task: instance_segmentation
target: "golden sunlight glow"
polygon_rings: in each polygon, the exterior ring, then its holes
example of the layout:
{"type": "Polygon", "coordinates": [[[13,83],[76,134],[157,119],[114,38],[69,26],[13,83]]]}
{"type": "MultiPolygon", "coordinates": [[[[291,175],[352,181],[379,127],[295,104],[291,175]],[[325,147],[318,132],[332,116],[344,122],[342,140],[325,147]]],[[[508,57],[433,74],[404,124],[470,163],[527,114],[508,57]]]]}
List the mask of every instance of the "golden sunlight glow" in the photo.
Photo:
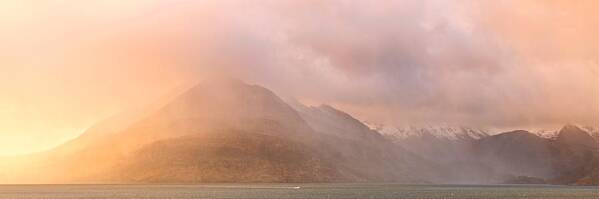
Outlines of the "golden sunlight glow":
{"type": "MultiPolygon", "coordinates": [[[[38,184],[221,183],[385,182],[403,184],[502,184],[537,183],[599,185],[599,55],[599,0],[231,0],[0,0],[0,184],[34,183],[38,184]]],[[[11,190],[0,186],[0,199],[11,190]]],[[[111,194],[111,190],[94,191],[81,187],[88,192],[111,194]]]]}
{"type": "Polygon", "coordinates": [[[57,145],[75,137],[95,123],[134,106],[148,103],[174,88],[197,80],[198,74],[225,74],[266,86],[279,93],[318,103],[323,102],[339,105],[364,119],[410,122],[447,121],[507,127],[514,125],[558,124],[573,121],[592,124],[597,122],[599,102],[598,36],[599,18],[596,13],[597,1],[543,1],[535,0],[482,2],[461,0],[459,7],[445,1],[398,0],[368,3],[357,1],[338,2],[290,1],[254,1],[102,0],[0,0],[0,122],[0,156],[37,152],[57,145]]]}

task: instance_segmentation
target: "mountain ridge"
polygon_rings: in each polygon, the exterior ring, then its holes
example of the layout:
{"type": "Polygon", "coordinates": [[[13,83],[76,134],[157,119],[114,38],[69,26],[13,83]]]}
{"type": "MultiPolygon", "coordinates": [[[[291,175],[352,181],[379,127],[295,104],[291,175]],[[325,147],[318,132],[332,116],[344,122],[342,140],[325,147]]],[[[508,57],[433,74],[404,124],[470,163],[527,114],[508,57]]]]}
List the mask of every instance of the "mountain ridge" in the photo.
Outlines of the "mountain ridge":
{"type": "MultiPolygon", "coordinates": [[[[356,182],[364,181],[399,182],[423,182],[427,180],[418,173],[433,173],[435,169],[428,169],[430,164],[421,163],[418,157],[397,147],[375,132],[370,130],[350,115],[326,105],[321,106],[312,112],[299,112],[286,103],[270,90],[260,86],[246,84],[240,81],[225,81],[199,84],[178,96],[162,107],[115,133],[103,133],[87,132],[102,136],[88,143],[86,133],[69,143],[85,143],[66,153],[49,153],[42,156],[36,163],[2,175],[24,176],[17,182],[54,183],[139,183],[186,182],[190,183],[217,182],[356,182]],[[281,172],[273,173],[263,168],[275,168],[281,172]],[[329,119],[326,123],[318,122],[315,118],[329,119]],[[285,162],[286,156],[295,158],[285,162]],[[414,173],[417,169],[424,171],[414,173]]],[[[2,182],[16,182],[7,176],[2,182]]]]}
{"type": "Polygon", "coordinates": [[[551,138],[541,138],[538,134],[523,130],[494,134],[482,129],[442,125],[434,126],[387,127],[363,122],[349,114],[330,105],[308,106],[292,100],[284,100],[266,88],[237,81],[226,80],[202,83],[177,95],[163,105],[124,116],[117,116],[106,122],[100,122],[83,135],[54,150],[19,159],[19,164],[9,165],[0,164],[0,183],[163,183],[274,182],[382,182],[464,184],[515,183],[537,183],[589,185],[599,184],[599,161],[598,144],[594,137],[595,128],[566,125],[551,138]]]}

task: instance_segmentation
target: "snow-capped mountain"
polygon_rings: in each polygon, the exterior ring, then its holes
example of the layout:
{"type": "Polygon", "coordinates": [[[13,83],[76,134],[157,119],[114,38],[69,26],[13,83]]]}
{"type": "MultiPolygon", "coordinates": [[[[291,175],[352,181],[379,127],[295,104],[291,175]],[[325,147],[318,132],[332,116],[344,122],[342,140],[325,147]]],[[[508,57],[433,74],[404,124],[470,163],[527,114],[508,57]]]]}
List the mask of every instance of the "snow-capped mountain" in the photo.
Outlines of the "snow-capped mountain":
{"type": "Polygon", "coordinates": [[[413,125],[400,127],[383,125],[373,125],[372,123],[364,122],[368,123],[370,128],[380,133],[386,138],[394,143],[399,147],[418,155],[424,159],[433,162],[443,168],[450,168],[451,172],[445,174],[446,179],[453,179],[442,183],[467,182],[473,182],[473,180],[481,179],[480,174],[485,172],[480,172],[476,164],[471,162],[475,159],[471,152],[471,148],[475,142],[490,136],[490,132],[486,130],[459,126],[443,125],[429,125],[417,126],[413,125]]]}
{"type": "Polygon", "coordinates": [[[586,131],[592,136],[594,137],[599,136],[599,127],[587,126],[584,126],[580,127],[580,128],[586,131]]]}
{"type": "MultiPolygon", "coordinates": [[[[556,139],[558,136],[560,131],[558,130],[538,130],[536,131],[530,131],[534,134],[542,138],[549,139],[556,139]]],[[[599,128],[597,127],[590,126],[572,125],[579,128],[587,133],[596,139],[598,139],[599,137],[599,128]]]]}
{"type": "Polygon", "coordinates": [[[372,129],[377,131],[383,135],[391,139],[396,142],[402,141],[407,139],[420,138],[434,138],[443,140],[454,141],[460,141],[477,140],[489,136],[490,132],[486,130],[482,129],[472,128],[460,126],[440,125],[411,126],[399,127],[390,126],[384,125],[378,125],[365,122],[372,129]]]}
{"type": "Polygon", "coordinates": [[[541,130],[533,131],[531,132],[539,137],[547,139],[553,139],[557,138],[559,131],[555,130],[546,130],[545,129],[541,130]]]}

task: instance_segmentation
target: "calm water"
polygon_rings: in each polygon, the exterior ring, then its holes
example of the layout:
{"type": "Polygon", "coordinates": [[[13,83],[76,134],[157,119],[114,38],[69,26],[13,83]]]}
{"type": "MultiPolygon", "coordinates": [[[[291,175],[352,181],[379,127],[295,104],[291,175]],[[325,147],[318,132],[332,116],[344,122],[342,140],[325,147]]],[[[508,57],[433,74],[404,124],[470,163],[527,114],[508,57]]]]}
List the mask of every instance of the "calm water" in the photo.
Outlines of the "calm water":
{"type": "Polygon", "coordinates": [[[595,187],[535,186],[429,186],[385,184],[295,184],[291,185],[285,184],[243,184],[237,185],[227,184],[225,185],[24,185],[10,185],[0,186],[0,198],[15,199],[67,199],[78,198],[101,199],[131,199],[135,198],[146,199],[261,199],[269,198],[278,199],[400,199],[404,198],[425,199],[473,199],[486,198],[497,199],[501,198],[512,199],[519,198],[558,199],[599,199],[599,188],[595,187]]]}

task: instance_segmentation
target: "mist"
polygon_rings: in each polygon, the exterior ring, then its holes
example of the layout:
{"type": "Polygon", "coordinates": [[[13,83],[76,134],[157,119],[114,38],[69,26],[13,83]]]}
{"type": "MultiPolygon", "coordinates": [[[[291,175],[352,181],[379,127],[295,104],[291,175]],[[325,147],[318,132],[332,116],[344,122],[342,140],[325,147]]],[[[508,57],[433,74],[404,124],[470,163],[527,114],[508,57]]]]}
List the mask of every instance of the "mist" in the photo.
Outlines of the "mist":
{"type": "MultiPolygon", "coordinates": [[[[396,125],[446,123],[491,128],[509,129],[535,127],[554,127],[569,123],[599,126],[599,68],[597,60],[599,45],[593,37],[599,33],[599,19],[594,12],[595,1],[542,1],[538,0],[481,2],[470,0],[400,0],[373,2],[344,0],[323,1],[134,1],[124,4],[119,1],[98,1],[86,2],[45,0],[41,1],[2,1],[2,20],[0,40],[7,45],[0,47],[0,86],[3,90],[0,107],[4,107],[0,118],[20,118],[15,120],[4,120],[2,132],[15,143],[23,143],[43,131],[49,132],[50,141],[29,144],[37,150],[48,148],[78,135],[93,123],[140,104],[147,104],[176,88],[188,86],[212,76],[228,76],[264,86],[280,94],[310,104],[330,104],[349,112],[360,119],[396,125]],[[12,122],[28,120],[27,124],[12,122]]],[[[16,144],[9,150],[18,153],[30,152],[16,144]]]]}

